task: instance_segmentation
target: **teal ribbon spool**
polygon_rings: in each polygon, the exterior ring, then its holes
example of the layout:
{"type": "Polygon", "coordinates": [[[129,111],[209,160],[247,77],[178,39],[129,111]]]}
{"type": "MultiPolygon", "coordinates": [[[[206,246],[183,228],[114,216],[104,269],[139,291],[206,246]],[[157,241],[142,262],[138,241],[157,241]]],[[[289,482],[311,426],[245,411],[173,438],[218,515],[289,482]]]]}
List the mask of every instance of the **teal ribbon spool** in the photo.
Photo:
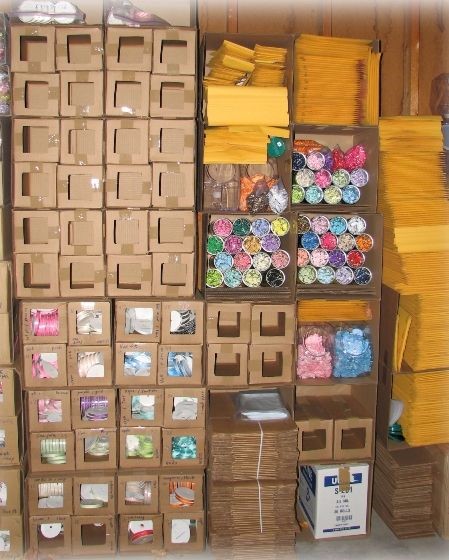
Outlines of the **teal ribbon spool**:
{"type": "Polygon", "coordinates": [[[284,139],[279,137],[271,137],[268,143],[268,147],[267,149],[269,157],[277,158],[283,155],[286,151],[286,147],[284,139]]]}

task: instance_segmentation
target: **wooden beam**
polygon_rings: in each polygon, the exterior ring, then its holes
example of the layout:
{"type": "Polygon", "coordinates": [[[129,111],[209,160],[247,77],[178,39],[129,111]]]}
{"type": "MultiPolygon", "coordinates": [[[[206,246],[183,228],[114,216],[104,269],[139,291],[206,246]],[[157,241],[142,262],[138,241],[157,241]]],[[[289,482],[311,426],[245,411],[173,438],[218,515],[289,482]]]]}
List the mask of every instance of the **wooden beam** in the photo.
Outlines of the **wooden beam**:
{"type": "Polygon", "coordinates": [[[227,31],[230,33],[238,33],[238,8],[239,0],[227,0],[227,31]]]}
{"type": "Polygon", "coordinates": [[[420,25],[420,0],[410,0],[407,21],[407,41],[404,59],[405,66],[404,71],[404,96],[403,109],[402,113],[405,115],[417,115],[419,110],[419,57],[420,25]]]}

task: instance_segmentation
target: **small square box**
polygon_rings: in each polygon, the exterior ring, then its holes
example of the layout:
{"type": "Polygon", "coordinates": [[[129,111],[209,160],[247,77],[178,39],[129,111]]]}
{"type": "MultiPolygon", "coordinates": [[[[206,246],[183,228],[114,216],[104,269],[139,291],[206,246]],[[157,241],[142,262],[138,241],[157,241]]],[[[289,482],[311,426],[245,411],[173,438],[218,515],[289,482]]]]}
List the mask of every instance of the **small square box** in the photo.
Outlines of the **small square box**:
{"type": "Polygon", "coordinates": [[[225,386],[230,387],[241,386],[243,387],[248,385],[248,345],[244,344],[209,344],[207,348],[207,386],[225,386]]]}
{"type": "Polygon", "coordinates": [[[161,339],[163,344],[202,344],[204,336],[204,306],[203,302],[197,301],[176,301],[172,302],[162,302],[162,334],[161,339]]]}
{"type": "Polygon", "coordinates": [[[187,210],[177,211],[158,211],[154,210],[150,212],[150,235],[149,248],[152,253],[160,252],[164,253],[181,252],[190,253],[194,251],[195,243],[195,213],[187,210]]]}
{"type": "Polygon", "coordinates": [[[196,72],[196,59],[197,39],[196,30],[192,29],[155,29],[153,37],[153,73],[158,74],[181,75],[190,75],[194,76],[196,72]]]}
{"type": "Polygon", "coordinates": [[[159,506],[160,510],[163,514],[174,512],[199,512],[204,510],[204,472],[198,470],[192,469],[187,472],[185,471],[178,473],[173,472],[159,475],[159,506]]]}
{"type": "Polygon", "coordinates": [[[118,547],[120,553],[149,554],[157,552],[162,553],[163,549],[163,519],[162,515],[151,515],[145,514],[139,515],[135,514],[133,515],[120,515],[119,520],[119,536],[118,547]],[[152,534],[152,540],[141,539],[141,536],[152,534]]]}
{"type": "Polygon", "coordinates": [[[272,344],[276,343],[285,344],[294,344],[295,340],[295,334],[296,314],[294,305],[254,305],[252,308],[251,318],[252,344],[272,344]]]}
{"type": "Polygon", "coordinates": [[[241,303],[237,304],[231,303],[208,303],[206,309],[207,320],[206,327],[206,338],[208,343],[223,344],[249,344],[251,337],[251,304],[247,303],[241,303]]]}
{"type": "Polygon", "coordinates": [[[20,325],[22,341],[23,344],[42,344],[63,343],[67,343],[67,303],[58,301],[36,301],[32,302],[20,302],[20,325]]]}
{"type": "Polygon", "coordinates": [[[11,311],[12,307],[12,279],[11,262],[6,261],[2,261],[0,264],[0,313],[7,313],[11,311]]]}
{"type": "Polygon", "coordinates": [[[23,345],[23,380],[25,389],[51,389],[67,387],[66,344],[33,344],[33,345],[23,345]]]}
{"type": "Polygon", "coordinates": [[[195,168],[193,163],[176,163],[170,162],[166,163],[153,163],[152,194],[152,205],[156,208],[168,208],[172,209],[185,208],[193,208],[195,204],[195,168]]]}
{"type": "Polygon", "coordinates": [[[196,114],[196,84],[194,76],[164,76],[153,74],[151,77],[150,100],[150,113],[151,117],[166,118],[195,118],[196,114]]]}
{"type": "Polygon", "coordinates": [[[359,418],[355,417],[344,419],[336,419],[334,423],[334,459],[339,460],[349,460],[367,458],[372,458],[373,426],[373,418],[359,418]]]}
{"type": "Polygon", "coordinates": [[[150,161],[155,162],[180,162],[193,163],[195,160],[195,145],[196,125],[195,120],[173,120],[151,119],[149,129],[150,140],[149,155],[150,161]]]}
{"type": "Polygon", "coordinates": [[[19,559],[23,558],[24,550],[24,536],[23,515],[2,515],[0,518],[0,532],[2,532],[5,540],[9,543],[9,552],[1,554],[5,558],[19,559]]]}
{"type": "Polygon", "coordinates": [[[298,428],[298,439],[299,459],[303,464],[305,461],[326,460],[333,460],[333,437],[334,423],[332,417],[320,405],[319,398],[309,399],[303,397],[297,401],[295,409],[295,422],[298,428]]]}
{"type": "Polygon", "coordinates": [[[206,389],[200,388],[165,388],[164,419],[163,427],[172,428],[179,428],[204,427],[206,418],[206,389]]]}
{"type": "Polygon", "coordinates": [[[61,242],[61,255],[103,255],[103,241],[102,237],[103,227],[103,215],[101,210],[66,210],[60,212],[61,242]]]}
{"type": "Polygon", "coordinates": [[[205,543],[204,512],[186,512],[168,513],[164,515],[164,550],[180,552],[200,551],[204,549],[205,543]],[[186,532],[188,528],[189,539],[186,543],[186,532]]]}
{"type": "Polygon", "coordinates": [[[20,415],[6,418],[0,418],[0,467],[20,466],[22,460],[23,450],[22,416],[20,415]]]}
{"type": "Polygon", "coordinates": [[[108,119],[106,122],[106,163],[110,164],[125,165],[148,164],[148,121],[135,119],[108,119]]]}
{"type": "Polygon", "coordinates": [[[110,346],[68,346],[67,352],[68,383],[70,387],[87,387],[112,386],[113,382],[112,367],[112,350],[110,346]]]}
{"type": "Polygon", "coordinates": [[[151,206],[152,188],[151,166],[147,165],[138,166],[134,165],[126,166],[106,165],[106,206],[110,208],[148,208],[151,206]]]}
{"type": "Polygon", "coordinates": [[[150,474],[135,470],[137,471],[119,471],[117,475],[117,512],[120,514],[137,514],[158,513],[159,495],[158,481],[159,477],[157,474],[150,474]]]}
{"type": "Polygon", "coordinates": [[[124,71],[107,71],[106,76],[106,108],[105,113],[109,116],[134,117],[148,117],[149,113],[149,97],[148,92],[150,88],[150,76],[149,72],[124,71]]]}
{"type": "Polygon", "coordinates": [[[150,467],[159,467],[161,460],[161,428],[157,427],[122,427],[120,430],[120,468],[141,468],[146,469],[150,467]]]}
{"type": "Polygon", "coordinates": [[[115,300],[115,340],[118,342],[159,342],[160,338],[161,314],[161,302],[156,302],[125,300],[115,300]]]}
{"type": "Polygon", "coordinates": [[[154,297],[185,298],[194,296],[195,255],[192,253],[156,253],[152,255],[153,275],[152,289],[154,297]]]}
{"type": "Polygon", "coordinates": [[[56,197],[56,169],[57,167],[55,163],[34,163],[18,162],[14,164],[13,185],[13,199],[15,208],[31,208],[35,209],[48,208],[54,208],[57,206],[56,197]]]}
{"type": "Polygon", "coordinates": [[[103,297],[105,294],[105,270],[103,256],[61,256],[59,260],[60,270],[59,269],[61,295],[64,297],[103,297]]]}
{"type": "Polygon", "coordinates": [[[69,431],[72,429],[71,418],[71,407],[70,390],[61,390],[31,391],[27,391],[28,428],[30,432],[42,432],[69,431]]]}
{"type": "Polygon", "coordinates": [[[31,117],[52,116],[56,117],[59,116],[59,106],[60,82],[58,74],[43,74],[39,73],[35,74],[16,73],[13,77],[13,109],[14,115],[31,117]]]}
{"type": "Polygon", "coordinates": [[[58,165],[57,172],[57,203],[59,208],[69,208],[73,209],[84,208],[96,208],[101,209],[103,205],[103,168],[100,166],[74,166],[58,165]]]}
{"type": "Polygon", "coordinates": [[[103,107],[103,72],[60,72],[60,78],[61,82],[60,105],[61,116],[68,117],[102,117],[104,112],[103,107]]]}
{"type": "Polygon", "coordinates": [[[133,343],[117,343],[115,346],[115,382],[117,386],[134,386],[147,387],[157,385],[158,351],[158,345],[155,343],[133,343]]]}
{"type": "Polygon", "coordinates": [[[121,427],[134,426],[162,426],[164,422],[164,389],[151,389],[139,387],[141,388],[121,389],[119,398],[120,400],[120,423],[121,427]]]}
{"type": "Polygon", "coordinates": [[[17,298],[49,298],[60,296],[58,269],[58,254],[35,254],[18,254],[14,256],[15,293],[17,298]]]}
{"type": "Polygon", "coordinates": [[[79,302],[68,302],[68,343],[72,346],[99,345],[101,346],[110,345],[111,341],[111,321],[112,317],[111,308],[111,302],[107,301],[83,301],[79,302]]]}
{"type": "Polygon", "coordinates": [[[107,295],[111,297],[136,296],[143,297],[150,297],[152,294],[151,281],[152,283],[152,257],[149,255],[134,255],[130,256],[116,255],[112,255],[107,257],[107,295]]]}
{"type": "Polygon", "coordinates": [[[29,511],[29,515],[33,516],[42,515],[72,515],[73,511],[73,492],[72,477],[64,475],[49,475],[45,476],[28,476],[26,481],[27,487],[27,503],[29,511]]]}
{"type": "Polygon", "coordinates": [[[58,253],[60,248],[59,213],[56,211],[42,211],[28,210],[19,211],[15,210],[13,214],[14,242],[14,253],[27,253],[31,252],[42,253],[58,253]]]}
{"type": "Polygon", "coordinates": [[[72,425],[74,429],[83,429],[114,428],[116,425],[116,393],[115,389],[109,388],[104,388],[100,389],[71,390],[72,414],[72,425]]]}
{"type": "Polygon", "coordinates": [[[2,398],[0,398],[0,417],[10,417],[18,415],[22,407],[22,399],[20,378],[18,372],[11,368],[0,368],[0,386],[2,398]]]}
{"type": "Polygon", "coordinates": [[[106,213],[106,254],[109,255],[137,255],[146,255],[148,252],[148,212],[144,210],[108,210],[106,213]]]}
{"type": "Polygon", "coordinates": [[[95,518],[88,516],[74,516],[72,519],[72,551],[75,556],[79,555],[91,557],[97,555],[107,555],[114,554],[116,550],[116,525],[115,516],[108,516],[102,515],[95,518]]]}
{"type": "Polygon", "coordinates": [[[159,350],[158,377],[158,384],[161,385],[184,387],[191,386],[201,386],[203,379],[202,361],[203,357],[203,349],[202,345],[160,345],[159,350]]]}
{"type": "Polygon", "coordinates": [[[73,471],[75,468],[75,446],[74,431],[65,432],[29,433],[29,471],[32,473],[40,473],[73,471]]]}
{"type": "Polygon", "coordinates": [[[55,72],[55,27],[46,25],[38,26],[11,25],[10,32],[11,66],[11,72],[36,73],[55,72]]]}
{"type": "Polygon", "coordinates": [[[116,428],[101,428],[97,429],[76,429],[75,434],[76,462],[76,471],[117,469],[117,432],[116,428]]]}
{"type": "Polygon", "coordinates": [[[14,161],[17,162],[58,162],[60,153],[60,119],[14,119],[13,124],[14,135],[13,139],[14,161]]]}
{"type": "Polygon", "coordinates": [[[119,26],[109,26],[107,29],[106,54],[106,66],[107,70],[137,70],[150,72],[152,65],[152,54],[153,30],[144,28],[131,28],[119,26]]]}
{"type": "Polygon", "coordinates": [[[0,517],[7,515],[19,515],[22,511],[24,494],[23,489],[23,471],[18,467],[13,467],[9,468],[2,468],[0,474],[0,493],[1,497],[0,502],[0,517]]]}
{"type": "Polygon", "coordinates": [[[163,448],[162,457],[162,467],[183,467],[190,468],[196,466],[205,466],[205,432],[204,428],[176,428],[170,429],[162,428],[162,435],[163,448]]]}
{"type": "Polygon", "coordinates": [[[71,27],[60,26],[56,28],[56,70],[63,71],[96,70],[102,70],[103,66],[103,33],[101,27],[91,27],[87,26],[71,27]]]}
{"type": "Polygon", "coordinates": [[[60,163],[71,165],[101,165],[103,161],[103,121],[99,119],[61,119],[61,150],[60,163]]]}
{"type": "Polygon", "coordinates": [[[114,515],[116,512],[116,483],[115,474],[97,473],[87,473],[80,476],[74,476],[73,481],[73,501],[74,515],[94,516],[103,515],[114,515]]]}
{"type": "Polygon", "coordinates": [[[268,344],[262,345],[251,345],[249,351],[249,361],[248,365],[249,375],[249,384],[270,384],[293,383],[294,380],[293,375],[294,349],[293,345],[268,344]]]}
{"type": "Polygon", "coordinates": [[[3,342],[0,348],[0,362],[7,364],[12,364],[14,360],[13,353],[14,352],[13,345],[13,331],[12,316],[7,313],[0,313],[0,336],[2,336],[3,342]]]}
{"type": "Polygon", "coordinates": [[[38,516],[29,518],[29,542],[30,550],[40,556],[64,557],[70,555],[72,551],[71,544],[71,529],[72,523],[70,515],[49,515],[47,516],[38,516]]]}

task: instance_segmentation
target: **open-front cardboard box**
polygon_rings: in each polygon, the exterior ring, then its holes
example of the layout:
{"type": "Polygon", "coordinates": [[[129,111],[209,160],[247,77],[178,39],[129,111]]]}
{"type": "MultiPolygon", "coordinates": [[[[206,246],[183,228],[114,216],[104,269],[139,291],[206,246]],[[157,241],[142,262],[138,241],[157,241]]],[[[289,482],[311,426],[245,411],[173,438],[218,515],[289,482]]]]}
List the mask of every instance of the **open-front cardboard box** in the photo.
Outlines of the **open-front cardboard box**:
{"type": "Polygon", "coordinates": [[[152,474],[137,471],[119,471],[117,475],[117,513],[121,515],[124,514],[131,514],[135,515],[157,513],[159,512],[159,474],[152,474]],[[149,503],[136,503],[127,500],[127,486],[128,482],[133,486],[137,483],[142,481],[150,487],[150,496],[149,503]]]}
{"type": "Polygon", "coordinates": [[[152,56],[153,30],[146,28],[131,28],[123,26],[108,26],[105,48],[106,62],[106,70],[116,70],[129,71],[129,70],[150,72],[152,68],[152,56]]]}
{"type": "Polygon", "coordinates": [[[60,78],[58,74],[24,73],[15,73],[13,77],[13,84],[12,88],[13,100],[13,111],[15,116],[34,117],[46,117],[50,116],[55,117],[59,117],[60,78]]]}
{"type": "Polygon", "coordinates": [[[295,421],[298,428],[298,445],[300,456],[300,461],[324,461],[333,459],[334,422],[329,412],[322,407],[319,397],[303,397],[296,400],[295,413],[295,421]]]}
{"type": "Polygon", "coordinates": [[[160,426],[164,425],[164,389],[134,388],[125,388],[120,390],[119,397],[120,409],[120,426],[124,427],[131,426],[160,426]],[[141,398],[142,406],[153,407],[153,419],[141,418],[139,412],[139,406],[134,405],[133,400],[141,398]]]}
{"type": "Polygon", "coordinates": [[[281,305],[269,304],[267,305],[253,305],[251,311],[251,340],[252,344],[293,344],[295,341],[295,334],[296,330],[295,326],[296,316],[294,305],[281,305]]]}
{"type": "Polygon", "coordinates": [[[92,557],[98,554],[105,555],[110,555],[115,553],[116,549],[116,525],[115,516],[102,515],[95,518],[88,516],[76,516],[72,517],[72,553],[75,555],[84,555],[92,557]]]}
{"type": "Polygon", "coordinates": [[[14,243],[14,253],[28,253],[32,252],[39,253],[59,253],[60,247],[59,213],[56,211],[37,211],[33,210],[25,211],[16,211],[13,212],[14,243]]]}
{"type": "Polygon", "coordinates": [[[104,297],[105,293],[105,275],[104,260],[103,256],[61,256],[59,260],[59,272],[61,296],[73,298],[78,297],[83,298],[100,297],[104,297]]]}
{"type": "Polygon", "coordinates": [[[153,253],[190,253],[194,251],[195,243],[195,213],[187,210],[173,211],[162,211],[152,210],[150,214],[149,243],[149,250],[153,253]]]}
{"type": "Polygon", "coordinates": [[[150,86],[150,73],[126,70],[108,70],[106,73],[106,99],[105,114],[109,116],[131,117],[140,118],[148,117],[149,113],[149,98],[148,93],[150,86]]]}
{"type": "Polygon", "coordinates": [[[56,175],[57,165],[53,163],[23,162],[14,162],[13,181],[13,203],[15,208],[39,209],[44,208],[54,208],[57,206],[56,195],[56,175]]]}
{"type": "Polygon", "coordinates": [[[205,428],[162,428],[162,467],[178,467],[189,468],[197,466],[206,466],[206,451],[205,428]],[[173,456],[174,446],[178,440],[186,437],[194,438],[196,453],[195,458],[178,458],[173,456]]]}
{"type": "Polygon", "coordinates": [[[111,119],[106,120],[106,163],[120,165],[137,165],[148,164],[148,120],[130,119],[111,119]]]}
{"type": "Polygon", "coordinates": [[[67,387],[66,344],[34,344],[23,346],[23,360],[22,364],[23,378],[23,384],[26,389],[50,389],[67,387]],[[45,362],[48,362],[53,367],[49,368],[52,376],[41,377],[33,375],[33,368],[37,373],[41,362],[45,372],[45,362]],[[37,367],[33,367],[33,360],[37,362],[37,367]]]}
{"type": "Polygon", "coordinates": [[[204,510],[204,488],[205,478],[204,471],[193,468],[192,469],[184,470],[177,472],[174,471],[160,474],[159,479],[159,508],[162,513],[174,513],[179,511],[186,512],[200,512],[204,510]],[[187,490],[176,491],[183,488],[187,490]]]}
{"type": "Polygon", "coordinates": [[[237,304],[231,303],[208,303],[206,307],[206,340],[208,344],[249,344],[251,337],[251,304],[247,303],[241,303],[237,304]]]}
{"type": "Polygon", "coordinates": [[[116,343],[115,348],[115,384],[122,387],[131,386],[149,387],[157,385],[158,355],[158,343],[141,343],[125,342],[123,343],[116,343]],[[145,363],[150,360],[149,368],[144,367],[140,372],[137,368],[138,363],[128,370],[125,366],[127,361],[139,358],[138,353],[145,353],[145,363]]]}
{"type": "Polygon", "coordinates": [[[118,548],[120,553],[149,554],[157,552],[162,553],[163,547],[163,515],[157,515],[139,514],[127,515],[120,514],[119,519],[119,527],[118,548]],[[149,542],[145,539],[139,542],[139,533],[145,535],[145,531],[153,531],[151,542],[149,542]],[[132,535],[137,535],[136,540],[132,540],[132,535]]]}
{"type": "Polygon", "coordinates": [[[205,527],[204,512],[199,512],[181,511],[183,512],[168,513],[164,514],[164,546],[165,550],[170,551],[183,552],[200,551],[204,549],[205,545],[205,527]],[[186,543],[186,530],[188,529],[189,540],[186,543]],[[182,523],[177,523],[178,519],[182,523]]]}
{"type": "Polygon", "coordinates": [[[196,72],[197,33],[195,29],[183,29],[168,28],[164,29],[155,29],[153,37],[153,74],[178,75],[190,75],[195,76],[196,72]]]}
{"type": "Polygon", "coordinates": [[[170,386],[201,386],[203,379],[203,349],[202,345],[159,345],[158,373],[158,385],[170,386]]]}
{"type": "Polygon", "coordinates": [[[22,515],[0,515],[0,532],[4,532],[6,538],[9,542],[9,553],[3,552],[2,557],[15,560],[20,560],[23,556],[25,550],[24,545],[24,523],[22,515]]]}
{"type": "Polygon", "coordinates": [[[152,188],[152,206],[158,208],[193,208],[195,204],[195,166],[191,163],[159,162],[153,163],[152,188]]]}
{"type": "Polygon", "coordinates": [[[160,338],[161,314],[161,303],[135,300],[115,300],[115,340],[118,342],[159,342],[160,338]],[[140,318],[144,321],[141,325],[137,322],[140,318]]]}
{"type": "Polygon", "coordinates": [[[194,119],[184,120],[167,120],[154,118],[150,120],[149,129],[149,138],[150,142],[149,149],[149,160],[153,162],[178,162],[193,163],[195,160],[195,149],[196,123],[194,119]]]}
{"type": "Polygon", "coordinates": [[[75,434],[76,466],[76,470],[86,471],[97,470],[109,470],[116,469],[117,465],[117,432],[116,428],[101,428],[97,429],[76,429],[75,434]],[[108,442],[108,453],[100,455],[96,454],[91,454],[88,452],[92,445],[99,441],[102,442],[103,440],[108,442]]]}
{"type": "Polygon", "coordinates": [[[20,313],[20,330],[21,340],[23,344],[36,344],[67,343],[67,303],[59,301],[35,301],[33,302],[21,301],[19,305],[20,313]],[[57,326],[53,335],[40,336],[39,321],[42,320],[45,326],[45,321],[48,316],[53,317],[52,320],[56,322],[57,326]],[[42,318],[39,317],[42,313],[42,318]]]}
{"type": "Polygon", "coordinates": [[[14,267],[15,293],[17,298],[51,298],[60,296],[58,272],[58,254],[34,254],[16,254],[14,257],[14,267]]]}
{"type": "Polygon", "coordinates": [[[2,261],[4,262],[0,262],[0,313],[7,313],[11,311],[13,302],[12,299],[12,284],[11,263],[7,261],[2,261]]]}
{"type": "Polygon", "coordinates": [[[86,387],[113,386],[112,348],[110,346],[67,346],[67,363],[68,385],[71,387],[86,387]]]}
{"type": "Polygon", "coordinates": [[[71,555],[72,551],[71,535],[72,521],[70,515],[50,515],[46,516],[37,516],[29,518],[29,542],[30,550],[39,556],[50,555],[56,557],[62,557],[71,555]]]}
{"type": "Polygon", "coordinates": [[[109,208],[149,208],[151,205],[152,191],[152,170],[150,165],[106,165],[106,206],[109,208]]]}
{"type": "Polygon", "coordinates": [[[107,275],[106,279],[107,295],[111,297],[150,297],[152,294],[152,255],[145,255],[137,254],[135,255],[109,255],[107,258],[107,275]]]}
{"type": "Polygon", "coordinates": [[[103,168],[100,166],[80,166],[58,165],[57,170],[57,204],[59,208],[67,208],[76,209],[81,207],[86,208],[95,208],[100,209],[103,205],[103,168]]]}
{"type": "MultiPolygon", "coordinates": [[[[61,475],[33,476],[29,475],[26,480],[27,490],[27,503],[29,515],[33,516],[46,515],[73,515],[73,490],[72,477],[68,475],[61,475]],[[60,508],[48,507],[46,499],[50,496],[62,496],[62,504],[60,508]]],[[[50,505],[56,505],[50,502],[50,505]]]]}
{"type": "Polygon", "coordinates": [[[103,255],[103,241],[102,237],[103,225],[103,218],[101,210],[78,210],[64,210],[60,212],[61,248],[61,255],[103,255]]]}
{"type": "Polygon", "coordinates": [[[19,415],[6,418],[0,418],[0,434],[3,444],[0,448],[0,467],[19,466],[21,463],[24,447],[22,417],[21,413],[19,415]]]}
{"type": "Polygon", "coordinates": [[[73,429],[102,428],[112,428],[116,426],[116,390],[111,388],[104,388],[100,389],[71,390],[72,422],[73,429]],[[103,419],[92,418],[86,417],[83,413],[91,407],[95,408],[100,407],[103,411],[103,404],[97,404],[97,400],[102,403],[106,401],[105,407],[107,411],[107,417],[103,419]],[[91,402],[87,406],[83,406],[83,402],[91,402]]]}
{"type": "Polygon", "coordinates": [[[56,69],[60,71],[72,71],[103,70],[103,32],[102,27],[91,27],[84,25],[71,27],[61,26],[56,28],[56,69]]]}
{"type": "Polygon", "coordinates": [[[24,493],[23,482],[23,471],[18,467],[14,467],[10,468],[2,468],[0,474],[0,483],[2,498],[0,501],[0,517],[7,515],[18,515],[22,513],[24,493]]]}
{"type": "Polygon", "coordinates": [[[248,353],[249,349],[247,344],[214,344],[207,345],[207,385],[215,387],[243,387],[248,385],[248,353]]]}
{"type": "Polygon", "coordinates": [[[73,471],[75,468],[75,435],[73,431],[65,432],[29,433],[29,472],[34,473],[51,473],[73,471]],[[46,451],[50,452],[54,449],[56,453],[65,448],[65,462],[59,462],[56,464],[47,463],[45,457],[41,457],[41,451],[46,451]]]}
{"type": "Polygon", "coordinates": [[[172,302],[162,302],[162,332],[161,341],[165,344],[202,344],[204,335],[204,303],[200,301],[176,301],[172,302]]]}
{"type": "Polygon", "coordinates": [[[60,108],[61,116],[66,117],[102,117],[104,112],[103,107],[103,72],[97,71],[70,71],[60,73],[60,108]]]}
{"type": "Polygon", "coordinates": [[[281,344],[265,344],[263,345],[250,345],[249,350],[248,372],[250,385],[261,384],[291,384],[293,380],[294,349],[293,345],[281,344]]]}
{"type": "Polygon", "coordinates": [[[81,301],[77,302],[68,302],[68,343],[72,346],[99,345],[101,346],[110,345],[111,341],[111,323],[112,319],[111,302],[107,301],[81,301]],[[86,330],[86,320],[88,321],[87,326],[86,330]]]}
{"type": "Polygon", "coordinates": [[[16,416],[20,411],[22,407],[21,382],[18,372],[11,368],[0,368],[0,381],[3,399],[0,399],[0,418],[16,416]]]}
{"type": "Polygon", "coordinates": [[[99,119],[81,119],[61,119],[61,146],[60,163],[71,165],[102,165],[103,161],[103,137],[104,133],[103,126],[103,120],[99,119]]]}
{"type": "Polygon", "coordinates": [[[144,210],[106,210],[106,255],[115,255],[119,254],[124,255],[145,255],[148,251],[148,212],[144,210]]]}
{"type": "Polygon", "coordinates": [[[100,471],[73,476],[73,501],[74,515],[90,516],[107,515],[114,515],[116,512],[116,478],[114,473],[108,473],[100,471]],[[91,500],[103,501],[102,507],[92,507],[91,500]]]}
{"type": "Polygon", "coordinates": [[[36,73],[55,72],[55,26],[41,25],[31,26],[20,24],[12,24],[10,30],[11,72],[36,73]]]}
{"type": "Polygon", "coordinates": [[[57,390],[31,391],[27,392],[27,424],[29,432],[40,432],[69,431],[72,429],[71,418],[71,403],[69,390],[55,389],[57,390]],[[51,409],[56,406],[61,412],[60,421],[54,421],[54,415],[51,414],[51,409]],[[47,414],[41,414],[38,412],[48,410],[47,414]]]}
{"type": "Polygon", "coordinates": [[[188,388],[170,388],[166,387],[165,392],[164,417],[163,426],[167,428],[182,428],[205,427],[206,419],[206,389],[202,388],[188,388]],[[195,405],[192,410],[183,411],[183,401],[192,401],[195,405]]]}
{"type": "Polygon", "coordinates": [[[156,297],[175,298],[188,298],[194,296],[195,270],[195,253],[155,253],[152,255],[153,275],[152,283],[153,295],[156,297]]]}
{"type": "Polygon", "coordinates": [[[150,467],[158,467],[161,462],[161,427],[122,427],[120,430],[120,442],[119,463],[120,469],[132,469],[136,468],[141,469],[146,469],[150,467]],[[153,452],[151,457],[136,456],[127,452],[136,448],[137,443],[136,439],[143,436],[147,441],[151,440],[152,444],[153,452]]]}
{"type": "Polygon", "coordinates": [[[196,114],[196,82],[194,76],[183,76],[179,75],[175,76],[159,75],[153,74],[151,77],[150,100],[150,114],[152,118],[195,118],[196,114]]]}
{"type": "Polygon", "coordinates": [[[14,119],[13,124],[13,156],[15,162],[51,162],[58,163],[60,155],[60,119],[22,119],[14,119]]]}

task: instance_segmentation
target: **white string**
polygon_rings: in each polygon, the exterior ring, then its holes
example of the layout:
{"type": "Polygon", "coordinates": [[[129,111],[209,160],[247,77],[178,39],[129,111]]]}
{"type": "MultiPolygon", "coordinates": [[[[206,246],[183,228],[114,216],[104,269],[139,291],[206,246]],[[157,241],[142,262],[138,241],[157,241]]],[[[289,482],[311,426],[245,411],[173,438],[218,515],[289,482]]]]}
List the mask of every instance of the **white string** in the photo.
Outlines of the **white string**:
{"type": "Polygon", "coordinates": [[[263,533],[263,522],[262,513],[261,492],[261,488],[259,480],[259,475],[261,463],[262,454],[263,442],[264,433],[260,422],[258,422],[260,431],[260,440],[259,453],[257,471],[258,496],[259,502],[259,515],[260,533],[263,533]]]}

